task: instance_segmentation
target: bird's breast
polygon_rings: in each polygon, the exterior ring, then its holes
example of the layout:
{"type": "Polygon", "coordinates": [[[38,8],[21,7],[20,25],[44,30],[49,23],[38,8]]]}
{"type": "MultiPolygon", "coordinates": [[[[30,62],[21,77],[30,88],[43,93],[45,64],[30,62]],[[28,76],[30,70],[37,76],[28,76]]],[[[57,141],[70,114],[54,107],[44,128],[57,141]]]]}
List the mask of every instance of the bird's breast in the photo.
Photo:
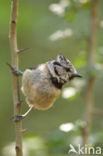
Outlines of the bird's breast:
{"type": "Polygon", "coordinates": [[[32,71],[28,70],[25,72],[24,72],[22,84],[22,90],[25,96],[26,96],[27,102],[30,105],[34,106],[36,109],[45,110],[52,106],[54,102],[60,94],[61,92],[61,90],[56,88],[52,83],[52,82],[49,75],[42,72],[41,73],[37,71],[30,72],[32,71]]]}

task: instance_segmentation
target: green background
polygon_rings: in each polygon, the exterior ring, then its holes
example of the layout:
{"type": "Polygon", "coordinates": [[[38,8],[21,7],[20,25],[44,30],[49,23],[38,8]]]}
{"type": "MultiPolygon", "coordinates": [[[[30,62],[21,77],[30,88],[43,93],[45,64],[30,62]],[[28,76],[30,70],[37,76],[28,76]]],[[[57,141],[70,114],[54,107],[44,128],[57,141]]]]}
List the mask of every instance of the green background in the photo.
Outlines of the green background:
{"type": "MultiPolygon", "coordinates": [[[[44,1],[38,0],[20,0],[19,6],[18,27],[18,36],[17,34],[18,42],[18,48],[31,48],[28,51],[21,53],[19,58],[20,70],[23,71],[27,68],[38,64],[43,63],[49,60],[55,59],[58,53],[62,53],[65,56],[71,60],[71,62],[75,63],[78,57],[82,56],[82,51],[86,51],[87,54],[88,46],[87,42],[84,37],[84,39],[79,39],[82,34],[88,35],[90,27],[90,9],[81,9],[75,16],[75,22],[70,22],[53,14],[48,8],[50,4],[58,2],[58,0],[42,0],[44,1]],[[72,28],[74,33],[75,33],[75,37],[73,36],[53,42],[49,40],[49,36],[59,29],[63,30],[66,28],[72,28]]],[[[0,152],[2,147],[15,140],[14,124],[9,120],[13,114],[12,86],[12,82],[10,69],[6,64],[6,62],[11,62],[11,56],[9,44],[9,29],[11,6],[11,0],[1,0],[0,3],[0,152]]],[[[44,136],[58,128],[60,124],[68,122],[74,122],[79,119],[84,119],[85,113],[85,89],[83,92],[77,96],[74,100],[65,100],[60,96],[56,101],[52,108],[46,111],[33,110],[23,122],[23,128],[26,128],[27,130],[24,135],[24,137],[30,134],[36,134],[44,136]]],[[[103,109],[103,79],[97,79],[95,85],[95,104],[97,108],[103,109]]],[[[94,117],[93,126],[93,131],[96,132],[102,131],[103,125],[102,117],[94,117]]],[[[103,29],[99,29],[97,37],[97,53],[99,48],[103,47],[103,29]]],[[[28,108],[24,97],[21,92],[21,99],[23,100],[22,107],[22,112],[25,112],[28,108]]],[[[99,10],[100,19],[103,20],[103,0],[101,2],[99,10]]],[[[85,73],[85,68],[81,69],[77,68],[80,73],[85,73]]],[[[101,59],[103,62],[103,55],[101,59]]],[[[67,84],[68,87],[71,84],[67,84]]]]}

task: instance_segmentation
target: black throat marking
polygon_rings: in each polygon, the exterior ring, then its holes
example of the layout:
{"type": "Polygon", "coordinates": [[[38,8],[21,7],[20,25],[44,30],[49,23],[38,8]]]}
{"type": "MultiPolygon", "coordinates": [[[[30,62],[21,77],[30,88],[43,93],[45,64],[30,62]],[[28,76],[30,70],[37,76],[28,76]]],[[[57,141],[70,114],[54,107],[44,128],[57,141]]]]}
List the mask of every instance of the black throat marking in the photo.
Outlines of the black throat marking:
{"type": "Polygon", "coordinates": [[[59,82],[58,81],[56,77],[51,77],[51,80],[54,86],[59,89],[62,89],[62,87],[64,84],[65,83],[59,82]]]}

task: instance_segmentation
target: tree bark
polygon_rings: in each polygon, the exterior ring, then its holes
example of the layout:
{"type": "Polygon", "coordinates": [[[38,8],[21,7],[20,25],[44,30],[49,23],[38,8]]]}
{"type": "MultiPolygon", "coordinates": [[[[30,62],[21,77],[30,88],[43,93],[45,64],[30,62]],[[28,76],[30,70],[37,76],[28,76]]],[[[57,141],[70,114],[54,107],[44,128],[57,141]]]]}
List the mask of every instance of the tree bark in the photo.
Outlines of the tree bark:
{"type": "MultiPolygon", "coordinates": [[[[18,10],[18,5],[19,1],[17,0],[12,0],[11,9],[11,15],[10,26],[9,37],[10,41],[11,55],[12,65],[17,71],[19,67],[18,64],[19,59],[18,57],[17,40],[17,26],[18,10]]],[[[13,95],[14,111],[14,116],[22,114],[21,113],[21,104],[19,90],[19,77],[16,75],[12,73],[12,79],[13,91],[13,95]]],[[[22,153],[22,121],[16,121],[15,124],[16,141],[15,149],[16,151],[16,156],[20,156],[24,155],[22,153]]]]}

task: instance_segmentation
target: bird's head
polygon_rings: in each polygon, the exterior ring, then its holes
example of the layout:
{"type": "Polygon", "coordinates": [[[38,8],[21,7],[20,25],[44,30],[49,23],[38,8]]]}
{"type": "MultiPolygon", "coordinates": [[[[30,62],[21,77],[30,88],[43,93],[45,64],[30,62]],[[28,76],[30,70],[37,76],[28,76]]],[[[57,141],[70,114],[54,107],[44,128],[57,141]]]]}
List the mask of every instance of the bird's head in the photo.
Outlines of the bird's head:
{"type": "Polygon", "coordinates": [[[52,76],[53,77],[57,79],[58,83],[61,83],[62,85],[77,77],[81,78],[82,76],[79,74],[77,72],[75,68],[69,60],[64,57],[64,56],[60,54],[61,55],[58,55],[56,60],[50,61],[48,64],[49,69],[52,76]]]}
{"type": "Polygon", "coordinates": [[[54,69],[57,69],[58,73],[61,77],[67,81],[71,80],[77,77],[81,78],[82,76],[78,73],[73,65],[70,61],[71,60],[66,59],[63,55],[58,55],[57,58],[57,62],[59,63],[58,66],[56,64],[56,68],[54,64],[54,69]]]}

